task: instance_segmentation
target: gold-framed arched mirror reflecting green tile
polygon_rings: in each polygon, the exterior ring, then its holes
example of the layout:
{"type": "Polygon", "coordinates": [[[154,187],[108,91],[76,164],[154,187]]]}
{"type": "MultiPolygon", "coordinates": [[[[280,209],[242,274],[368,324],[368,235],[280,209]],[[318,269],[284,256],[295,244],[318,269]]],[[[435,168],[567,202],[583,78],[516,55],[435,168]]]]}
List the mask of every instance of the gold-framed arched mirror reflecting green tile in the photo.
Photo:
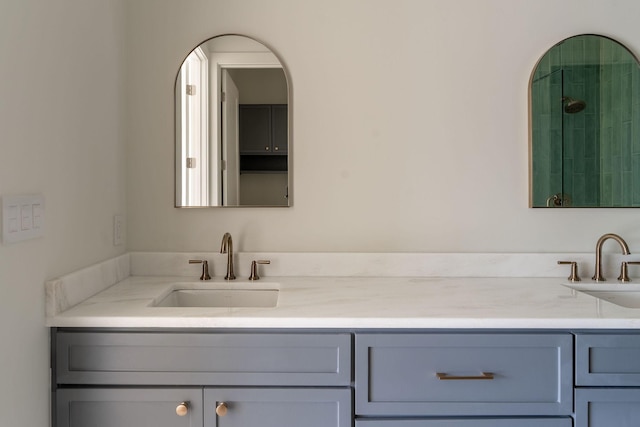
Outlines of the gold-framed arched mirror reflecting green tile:
{"type": "Polygon", "coordinates": [[[529,86],[529,137],[530,207],[640,207],[640,67],[637,57],[622,44],[608,37],[590,34],[584,34],[568,38],[551,47],[538,61],[531,75],[529,86]]]}

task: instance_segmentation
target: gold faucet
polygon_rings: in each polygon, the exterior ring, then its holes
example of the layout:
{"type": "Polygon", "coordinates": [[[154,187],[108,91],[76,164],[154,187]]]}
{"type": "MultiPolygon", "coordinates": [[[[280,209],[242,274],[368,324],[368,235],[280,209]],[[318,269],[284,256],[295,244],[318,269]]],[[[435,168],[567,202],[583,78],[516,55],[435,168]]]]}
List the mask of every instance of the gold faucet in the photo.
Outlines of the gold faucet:
{"type": "Polygon", "coordinates": [[[222,241],[220,253],[222,254],[226,253],[228,254],[227,261],[227,270],[225,280],[235,280],[236,278],[234,273],[233,262],[233,248],[232,237],[230,233],[226,232],[223,236],[222,241]]]}
{"type": "Polygon", "coordinates": [[[627,255],[631,253],[630,252],[627,244],[623,238],[616,234],[611,233],[607,233],[600,237],[597,242],[596,247],[595,273],[592,279],[597,282],[606,280],[602,274],[601,257],[602,247],[605,241],[609,239],[613,239],[618,242],[621,247],[623,254],[627,255]]]}

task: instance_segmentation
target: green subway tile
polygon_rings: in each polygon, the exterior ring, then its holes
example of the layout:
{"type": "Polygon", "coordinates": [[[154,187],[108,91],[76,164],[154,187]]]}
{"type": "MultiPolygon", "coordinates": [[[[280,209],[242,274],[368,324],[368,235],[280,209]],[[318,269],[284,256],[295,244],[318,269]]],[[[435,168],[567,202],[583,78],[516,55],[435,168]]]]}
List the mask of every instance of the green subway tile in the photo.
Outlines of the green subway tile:
{"type": "Polygon", "coordinates": [[[574,204],[581,206],[586,203],[585,198],[585,187],[586,187],[584,174],[573,174],[573,180],[572,191],[570,191],[574,204]]]}
{"type": "Polygon", "coordinates": [[[584,199],[586,206],[599,206],[599,198],[600,178],[598,174],[590,174],[585,176],[585,195],[584,199]]]}
{"type": "Polygon", "coordinates": [[[640,154],[635,154],[632,156],[633,170],[633,183],[634,183],[632,191],[633,198],[633,202],[634,206],[640,206],[640,154]]]}
{"type": "Polygon", "coordinates": [[[613,202],[612,195],[612,178],[610,173],[605,173],[601,175],[601,181],[600,204],[602,206],[611,206],[613,202]]]}
{"type": "Polygon", "coordinates": [[[593,158],[597,157],[596,148],[597,150],[596,137],[593,131],[586,130],[584,138],[584,153],[585,157],[589,158],[593,158]]]}
{"type": "Polygon", "coordinates": [[[621,202],[622,206],[629,206],[633,204],[633,174],[630,170],[629,172],[623,172],[622,177],[622,198],[621,202]]]}

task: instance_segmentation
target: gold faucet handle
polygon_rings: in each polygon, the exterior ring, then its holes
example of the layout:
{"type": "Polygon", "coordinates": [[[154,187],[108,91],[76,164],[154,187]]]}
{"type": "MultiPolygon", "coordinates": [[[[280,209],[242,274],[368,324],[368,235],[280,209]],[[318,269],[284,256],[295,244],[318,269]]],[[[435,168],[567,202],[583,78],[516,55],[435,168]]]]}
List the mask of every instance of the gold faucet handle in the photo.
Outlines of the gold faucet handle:
{"type": "Polygon", "coordinates": [[[557,264],[562,265],[571,265],[571,273],[569,277],[568,276],[568,280],[572,282],[576,282],[581,281],[580,277],[578,275],[578,269],[577,262],[573,261],[558,261],[557,264]]]}
{"type": "Polygon", "coordinates": [[[628,266],[629,264],[634,265],[640,265],[640,261],[623,261],[621,264],[621,268],[620,275],[617,279],[621,282],[626,283],[626,282],[630,282],[631,280],[628,275],[628,266]]]}
{"type": "Polygon", "coordinates": [[[200,279],[201,280],[210,280],[211,276],[209,275],[208,266],[208,261],[206,260],[189,260],[189,264],[202,264],[202,273],[200,279]]]}
{"type": "Polygon", "coordinates": [[[249,280],[259,280],[260,278],[257,272],[257,265],[260,264],[270,264],[270,260],[253,260],[251,264],[251,272],[249,278],[249,280]]]}

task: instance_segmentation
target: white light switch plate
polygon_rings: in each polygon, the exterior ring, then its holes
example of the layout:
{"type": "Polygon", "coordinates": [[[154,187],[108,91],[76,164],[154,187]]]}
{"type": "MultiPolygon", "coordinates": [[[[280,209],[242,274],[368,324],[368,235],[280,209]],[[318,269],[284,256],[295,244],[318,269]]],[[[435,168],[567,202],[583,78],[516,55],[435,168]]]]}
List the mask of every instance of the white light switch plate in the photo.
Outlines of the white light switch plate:
{"type": "Polygon", "coordinates": [[[2,239],[3,243],[13,243],[43,236],[45,225],[45,216],[44,195],[20,195],[18,196],[2,196],[2,239]]]}

